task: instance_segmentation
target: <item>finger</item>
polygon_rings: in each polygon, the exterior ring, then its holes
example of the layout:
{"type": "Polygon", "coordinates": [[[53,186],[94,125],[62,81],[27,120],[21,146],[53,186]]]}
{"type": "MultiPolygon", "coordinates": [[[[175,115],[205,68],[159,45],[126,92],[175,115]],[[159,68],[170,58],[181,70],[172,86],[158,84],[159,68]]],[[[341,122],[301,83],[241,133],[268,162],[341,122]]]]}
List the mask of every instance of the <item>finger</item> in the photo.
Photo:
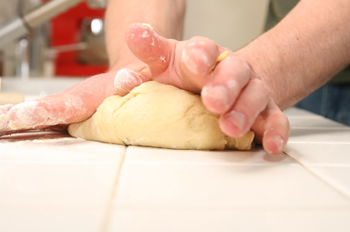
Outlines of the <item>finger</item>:
{"type": "Polygon", "coordinates": [[[266,109],[257,119],[252,128],[256,134],[256,138],[260,143],[262,142],[264,149],[269,153],[275,155],[281,153],[285,147],[288,141],[288,137],[290,132],[290,125],[288,119],[280,110],[275,103],[273,103],[271,99],[266,109]]]}
{"type": "MultiPolygon", "coordinates": [[[[12,107],[12,105],[8,104],[0,106],[0,131],[1,132],[2,128],[7,128],[8,121],[8,117],[7,114],[12,107]]],[[[0,133],[0,137],[2,134],[0,133]]]]}
{"type": "Polygon", "coordinates": [[[173,49],[175,45],[174,41],[165,38],[157,34],[149,24],[136,23],[129,26],[126,35],[126,42],[129,48],[134,55],[139,59],[149,65],[151,70],[152,74],[157,75],[163,72],[168,67],[171,57],[173,49]]]}
{"type": "Polygon", "coordinates": [[[84,104],[78,96],[57,94],[55,97],[51,96],[47,97],[37,100],[21,103],[12,107],[10,111],[6,114],[7,116],[7,122],[3,130],[11,131],[13,130],[34,129],[36,128],[59,124],[68,123],[75,117],[79,117],[87,111],[84,108],[84,104]]]}
{"type": "Polygon", "coordinates": [[[5,114],[11,109],[13,105],[9,104],[5,104],[7,105],[1,105],[0,108],[0,115],[5,114]]]}
{"type": "Polygon", "coordinates": [[[123,96],[130,92],[132,89],[142,84],[143,83],[151,80],[151,75],[147,71],[149,70],[143,70],[139,72],[136,72],[130,69],[125,68],[118,71],[114,79],[114,85],[116,92],[116,94],[123,96]]]}
{"type": "Polygon", "coordinates": [[[202,90],[201,94],[203,103],[209,110],[215,113],[222,114],[228,111],[233,105],[242,89],[247,85],[249,79],[253,78],[253,72],[248,64],[232,54],[230,56],[222,60],[215,68],[210,81],[206,84],[202,90]]]}
{"type": "Polygon", "coordinates": [[[179,69],[180,77],[184,77],[183,83],[189,82],[188,86],[193,87],[189,90],[196,93],[199,93],[203,86],[208,82],[211,77],[212,70],[216,63],[217,57],[225,50],[220,47],[213,41],[209,39],[202,37],[196,37],[190,38],[190,40],[177,44],[176,54],[177,54],[176,60],[177,66],[179,69]]]}
{"type": "Polygon", "coordinates": [[[90,78],[85,81],[56,94],[47,96],[43,98],[36,100],[21,103],[10,108],[5,114],[1,114],[0,119],[0,132],[12,131],[28,129],[43,128],[54,125],[61,124],[67,124],[84,120],[90,117],[105,98],[114,94],[115,90],[113,85],[113,81],[115,77],[115,73],[106,73],[108,74],[97,75],[90,78]]]}
{"type": "Polygon", "coordinates": [[[238,97],[232,109],[231,109],[226,113],[221,116],[219,121],[221,130],[228,135],[234,137],[241,137],[250,129],[253,124],[259,113],[263,111],[268,103],[270,97],[265,89],[265,88],[260,79],[254,78],[256,79],[251,79],[238,97]]]}

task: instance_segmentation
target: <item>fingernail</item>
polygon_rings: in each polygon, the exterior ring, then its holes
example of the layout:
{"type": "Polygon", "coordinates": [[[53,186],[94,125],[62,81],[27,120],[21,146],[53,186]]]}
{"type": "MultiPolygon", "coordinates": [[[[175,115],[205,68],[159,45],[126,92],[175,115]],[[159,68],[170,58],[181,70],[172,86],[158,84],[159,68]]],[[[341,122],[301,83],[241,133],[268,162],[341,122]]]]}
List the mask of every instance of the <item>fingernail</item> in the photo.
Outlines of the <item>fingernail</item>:
{"type": "Polygon", "coordinates": [[[189,70],[193,73],[196,74],[200,74],[208,72],[211,66],[211,63],[209,62],[209,58],[207,53],[202,50],[202,49],[193,48],[191,49],[185,49],[183,53],[182,54],[182,60],[184,64],[187,68],[189,70]]]}
{"type": "Polygon", "coordinates": [[[207,86],[203,88],[201,93],[202,97],[209,99],[211,99],[210,100],[212,104],[210,105],[215,109],[211,109],[216,112],[216,111],[221,112],[228,110],[229,106],[230,108],[229,101],[229,92],[227,88],[221,85],[218,85],[214,86],[207,86]]]}
{"type": "Polygon", "coordinates": [[[243,130],[245,125],[246,119],[245,115],[240,112],[236,111],[231,111],[227,116],[228,120],[234,125],[241,131],[243,130]]]}

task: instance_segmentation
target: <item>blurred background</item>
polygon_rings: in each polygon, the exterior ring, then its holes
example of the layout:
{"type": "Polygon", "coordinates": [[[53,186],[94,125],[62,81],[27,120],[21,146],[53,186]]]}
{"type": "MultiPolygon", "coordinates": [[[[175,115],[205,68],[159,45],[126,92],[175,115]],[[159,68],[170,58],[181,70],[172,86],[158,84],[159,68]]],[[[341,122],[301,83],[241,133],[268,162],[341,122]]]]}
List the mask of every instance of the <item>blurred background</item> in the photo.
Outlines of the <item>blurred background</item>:
{"type": "MultiPolygon", "coordinates": [[[[0,77],[13,77],[25,79],[32,77],[86,77],[106,71],[108,60],[105,49],[103,20],[105,9],[106,0],[98,0],[76,1],[70,0],[68,5],[62,8],[62,13],[41,23],[36,22],[36,13],[28,16],[31,23],[40,25],[27,34],[10,42],[6,42],[6,46],[0,47],[0,77]]],[[[188,39],[196,35],[206,36],[223,46],[233,50],[240,48],[255,38],[263,31],[269,0],[188,0],[184,39],[188,39]]],[[[6,26],[15,24],[8,24],[15,21],[17,15],[24,15],[38,8],[46,0],[0,0],[0,36],[6,33],[6,26]]]]}

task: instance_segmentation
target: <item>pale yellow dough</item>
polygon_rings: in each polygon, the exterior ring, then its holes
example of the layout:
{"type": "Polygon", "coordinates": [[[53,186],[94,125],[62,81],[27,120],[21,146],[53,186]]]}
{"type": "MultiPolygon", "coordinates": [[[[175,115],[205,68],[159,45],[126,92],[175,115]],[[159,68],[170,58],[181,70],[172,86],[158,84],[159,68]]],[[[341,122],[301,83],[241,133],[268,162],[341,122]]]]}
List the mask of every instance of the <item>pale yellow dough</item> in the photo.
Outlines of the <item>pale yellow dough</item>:
{"type": "Polygon", "coordinates": [[[134,145],[167,148],[178,149],[222,150],[227,149],[232,149],[247,150],[251,149],[254,137],[254,133],[250,131],[244,136],[240,138],[235,138],[229,137],[222,133],[219,127],[218,120],[218,115],[209,112],[203,105],[199,96],[169,85],[161,84],[153,81],[145,83],[134,89],[124,97],[114,96],[107,98],[99,107],[94,115],[89,119],[83,122],[71,124],[68,129],[69,133],[73,136],[96,141],[127,145],[134,145]]]}

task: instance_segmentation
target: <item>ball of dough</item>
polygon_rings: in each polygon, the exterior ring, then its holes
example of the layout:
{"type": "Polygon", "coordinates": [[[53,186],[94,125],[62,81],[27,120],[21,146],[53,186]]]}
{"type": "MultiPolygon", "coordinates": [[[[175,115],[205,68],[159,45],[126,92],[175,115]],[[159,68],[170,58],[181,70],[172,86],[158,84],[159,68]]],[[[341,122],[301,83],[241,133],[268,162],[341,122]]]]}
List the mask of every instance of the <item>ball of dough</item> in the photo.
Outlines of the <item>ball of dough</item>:
{"type": "Polygon", "coordinates": [[[188,149],[217,150],[232,149],[247,150],[251,149],[254,137],[254,133],[250,131],[242,137],[238,138],[234,138],[227,136],[220,130],[218,120],[219,116],[208,111],[202,103],[200,96],[191,93],[177,88],[173,86],[161,84],[153,81],[143,84],[133,89],[130,93],[123,97],[117,96],[113,96],[106,99],[99,107],[94,115],[89,119],[83,122],[71,124],[68,128],[69,133],[73,136],[91,140],[117,144],[145,146],[178,149],[188,149]]]}

